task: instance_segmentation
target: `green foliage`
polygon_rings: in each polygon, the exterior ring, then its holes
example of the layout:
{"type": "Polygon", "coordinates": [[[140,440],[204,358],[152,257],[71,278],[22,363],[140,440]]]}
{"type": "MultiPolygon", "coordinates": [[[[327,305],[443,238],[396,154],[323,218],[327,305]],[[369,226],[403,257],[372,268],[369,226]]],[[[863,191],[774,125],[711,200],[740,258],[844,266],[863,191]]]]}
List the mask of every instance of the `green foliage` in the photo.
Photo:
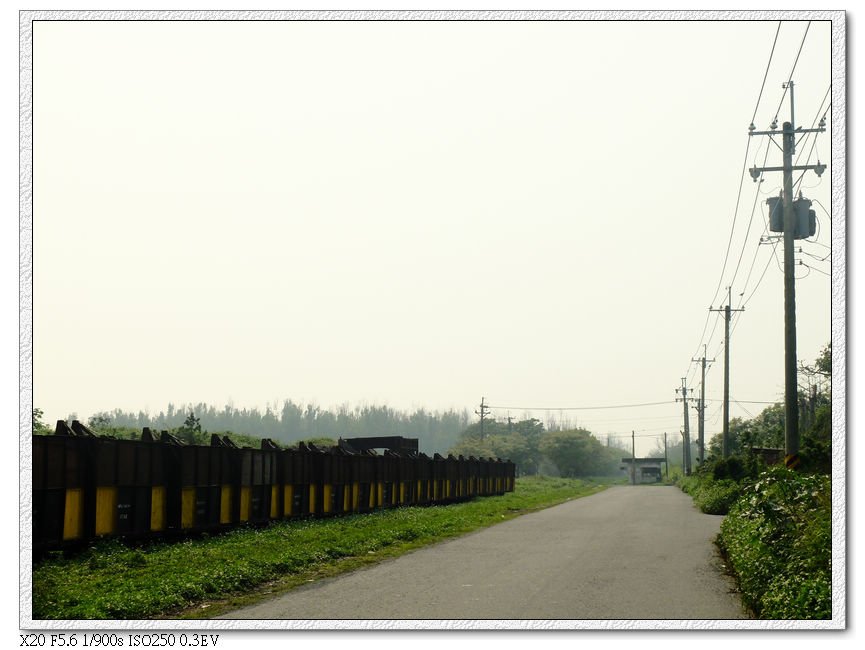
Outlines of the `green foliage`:
{"type": "Polygon", "coordinates": [[[326,573],[343,571],[427,544],[455,536],[576,497],[594,494],[609,484],[557,478],[533,477],[517,479],[515,491],[500,497],[487,497],[445,506],[403,508],[330,519],[301,519],[278,522],[265,529],[241,528],[225,534],[174,543],[153,543],[132,549],[117,541],[101,542],[76,557],[51,556],[36,564],[33,573],[33,618],[38,619],[135,619],[151,617],[207,600],[245,592],[266,582],[288,577],[300,584],[326,573]]]}
{"type": "Polygon", "coordinates": [[[47,424],[42,421],[44,413],[41,409],[34,407],[32,410],[32,431],[33,435],[50,435],[54,432],[47,424]]]}
{"type": "Polygon", "coordinates": [[[702,512],[709,514],[713,514],[720,515],[727,514],[730,508],[740,496],[741,492],[740,486],[736,481],[729,479],[720,479],[722,480],[712,481],[702,487],[702,488],[695,497],[695,502],[702,512]]]}
{"type": "MultiPolygon", "coordinates": [[[[820,390],[809,395],[801,391],[798,397],[799,415],[801,471],[831,472],[831,390],[820,390]]],[[[747,420],[732,418],[729,424],[729,453],[734,455],[746,453],[751,447],[759,447],[783,449],[785,445],[785,404],[777,403],[763,410],[757,417],[747,420]]],[[[803,365],[800,371],[810,377],[831,377],[831,341],[823,349],[813,366],[803,365]]],[[[718,458],[722,456],[722,433],[712,437],[707,446],[708,456],[718,458]]]]}
{"type": "Polygon", "coordinates": [[[703,464],[700,469],[702,473],[711,472],[712,478],[717,481],[727,479],[737,482],[747,478],[756,478],[765,468],[765,464],[759,456],[751,453],[745,453],[741,455],[733,455],[726,458],[715,458],[703,464]]]}
{"type": "Polygon", "coordinates": [[[499,422],[491,418],[484,421],[483,436],[480,429],[480,422],[474,423],[466,428],[460,435],[458,442],[449,449],[448,453],[458,456],[484,458],[499,458],[511,460],[517,467],[517,471],[520,475],[537,474],[541,461],[541,456],[538,446],[538,441],[544,433],[543,424],[535,418],[517,422],[499,422]]]}
{"type": "Polygon", "coordinates": [[[800,455],[802,462],[800,470],[805,472],[831,474],[832,432],[832,419],[831,402],[827,402],[817,409],[815,420],[812,426],[802,434],[801,442],[800,455]]]}
{"type": "Polygon", "coordinates": [[[318,448],[327,448],[335,446],[338,444],[338,441],[332,438],[324,437],[316,437],[301,441],[307,444],[311,444],[318,448]]]}
{"type": "Polygon", "coordinates": [[[692,497],[696,506],[703,512],[707,514],[723,515],[727,513],[732,505],[739,498],[741,491],[740,485],[736,481],[726,478],[717,480],[712,477],[711,472],[707,472],[700,474],[695,474],[677,479],[679,487],[692,497]]]}
{"type": "Polygon", "coordinates": [[[174,434],[181,440],[189,444],[202,444],[206,433],[202,431],[200,419],[195,416],[194,412],[190,411],[183,424],[174,430],[174,434]]]}
{"type": "Polygon", "coordinates": [[[604,447],[588,430],[582,429],[548,432],[540,441],[540,451],[558,467],[562,475],[569,477],[615,475],[620,473],[621,450],[604,447]]]}
{"type": "Polygon", "coordinates": [[[763,619],[823,619],[831,617],[831,497],[829,476],[803,475],[777,465],[766,471],[756,480],[745,484],[742,495],[722,523],[719,542],[737,576],[745,602],[763,619]]]}
{"type": "Polygon", "coordinates": [[[508,459],[515,463],[519,475],[549,472],[569,477],[590,476],[617,476],[621,474],[619,467],[622,454],[622,449],[606,447],[586,429],[547,431],[539,420],[533,418],[525,421],[503,423],[493,419],[485,420],[483,437],[480,432],[480,423],[474,423],[463,431],[457,444],[450,449],[449,453],[457,455],[508,459]]]}

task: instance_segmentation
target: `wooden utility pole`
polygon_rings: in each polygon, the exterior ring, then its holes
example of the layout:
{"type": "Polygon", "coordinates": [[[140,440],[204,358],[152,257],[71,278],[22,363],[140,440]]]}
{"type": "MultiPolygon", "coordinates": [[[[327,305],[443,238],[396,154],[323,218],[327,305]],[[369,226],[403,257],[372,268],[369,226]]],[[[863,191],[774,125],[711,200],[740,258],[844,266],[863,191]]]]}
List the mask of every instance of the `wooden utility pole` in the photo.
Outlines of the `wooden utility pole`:
{"type": "Polygon", "coordinates": [[[729,388],[730,378],[729,373],[730,357],[729,353],[731,312],[738,311],[744,311],[744,308],[732,309],[730,304],[731,298],[731,288],[728,286],[728,303],[723,310],[719,309],[710,309],[710,311],[723,311],[725,315],[724,371],[723,423],[722,448],[722,457],[727,458],[730,452],[729,437],[729,388]]]}
{"type": "MultiPolygon", "coordinates": [[[[782,128],[783,167],[754,167],[749,170],[755,182],[767,171],[779,171],[783,172],[783,193],[784,295],[785,385],[785,464],[792,469],[799,464],[798,396],[795,303],[795,270],[794,247],[797,219],[793,206],[792,177],[793,171],[813,170],[819,177],[827,167],[819,162],[815,165],[792,165],[792,157],[795,152],[796,138],[806,133],[825,131],[825,119],[821,121],[816,129],[795,128],[794,113],[794,83],[791,79],[782,86],[788,89],[790,94],[790,122],[784,122],[782,128]]],[[[777,135],[777,123],[773,122],[770,131],[756,131],[753,122],[749,128],[749,135],[777,135]]]]}

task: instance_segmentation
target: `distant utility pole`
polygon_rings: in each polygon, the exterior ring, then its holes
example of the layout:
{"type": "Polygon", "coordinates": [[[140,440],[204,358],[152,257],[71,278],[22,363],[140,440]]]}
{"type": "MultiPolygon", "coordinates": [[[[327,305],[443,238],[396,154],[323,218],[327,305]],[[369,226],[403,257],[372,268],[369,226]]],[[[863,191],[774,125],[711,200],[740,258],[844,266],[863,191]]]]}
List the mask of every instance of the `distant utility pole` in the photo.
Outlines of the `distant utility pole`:
{"type": "MultiPolygon", "coordinates": [[[[798,397],[795,306],[794,241],[797,237],[798,221],[793,205],[792,172],[812,170],[820,177],[827,167],[819,162],[815,165],[792,165],[792,157],[795,152],[796,138],[802,134],[825,132],[825,118],[821,119],[817,129],[805,129],[795,127],[794,116],[794,83],[792,79],[781,86],[788,89],[790,94],[790,122],[783,122],[783,167],[754,167],[749,170],[755,182],[767,171],[783,171],[783,193],[782,197],[784,254],[785,390],[785,463],[789,468],[797,467],[799,459],[798,397]]],[[[777,122],[773,121],[770,131],[756,131],[753,122],[749,127],[749,135],[777,135],[777,122]]]]}
{"type": "MultiPolygon", "coordinates": [[[[701,395],[697,403],[696,408],[698,412],[698,464],[702,464],[705,459],[704,434],[705,396],[705,377],[707,360],[706,357],[706,346],[704,343],[704,353],[701,359],[691,359],[695,362],[700,361],[702,374],[701,377],[701,395]]],[[[712,358],[711,362],[715,362],[712,358]]]]}
{"type": "Polygon", "coordinates": [[[489,407],[484,404],[485,397],[482,397],[480,407],[480,411],[475,411],[476,414],[480,416],[480,435],[482,441],[484,438],[484,421],[489,411],[489,407]]]}
{"type": "Polygon", "coordinates": [[[682,400],[684,407],[684,429],[683,436],[684,440],[683,459],[683,470],[686,476],[691,474],[689,422],[688,403],[686,382],[686,378],[682,378],[682,385],[681,389],[676,389],[676,392],[682,391],[682,400]]]}
{"type": "Polygon", "coordinates": [[[635,445],[635,433],[632,429],[632,464],[631,468],[632,478],[632,485],[636,485],[636,468],[635,445]]]}
{"type": "Polygon", "coordinates": [[[731,312],[736,311],[744,311],[744,308],[736,309],[731,309],[731,288],[728,286],[728,303],[723,310],[710,308],[710,311],[724,312],[725,316],[724,370],[723,423],[722,450],[722,457],[727,458],[730,452],[729,437],[729,371],[730,357],[729,353],[731,312]]]}
{"type": "Polygon", "coordinates": [[[704,459],[704,453],[703,436],[704,432],[703,425],[703,420],[704,406],[701,398],[694,398],[694,403],[693,407],[697,413],[698,417],[698,437],[697,444],[698,448],[696,461],[699,468],[704,459]]]}
{"type": "Polygon", "coordinates": [[[664,449],[665,469],[666,477],[669,478],[669,470],[667,452],[667,434],[665,431],[664,436],[664,449]]]}

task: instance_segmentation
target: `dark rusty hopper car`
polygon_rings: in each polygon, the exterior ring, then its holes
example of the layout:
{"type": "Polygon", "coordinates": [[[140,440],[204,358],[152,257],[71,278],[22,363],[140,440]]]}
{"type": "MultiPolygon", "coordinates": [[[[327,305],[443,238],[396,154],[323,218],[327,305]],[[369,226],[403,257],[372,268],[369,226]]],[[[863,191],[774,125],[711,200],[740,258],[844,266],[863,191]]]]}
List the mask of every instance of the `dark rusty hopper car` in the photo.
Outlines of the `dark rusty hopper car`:
{"type": "Polygon", "coordinates": [[[397,437],[341,440],[339,446],[325,449],[301,442],[294,449],[282,449],[270,439],[263,440],[260,449],[236,446],[228,437],[211,436],[210,445],[188,445],[164,431],[159,438],[145,427],[141,440],[118,440],[108,436],[99,436],[79,422],[59,421],[54,436],[33,436],[33,549],[39,551],[85,543],[104,536],[145,537],[221,531],[240,525],[262,525],[277,520],[301,517],[326,517],[402,506],[443,504],[513,490],[514,465],[508,461],[422,454],[417,451],[417,440],[397,437]],[[374,444],[391,444],[377,454],[374,444]]]}

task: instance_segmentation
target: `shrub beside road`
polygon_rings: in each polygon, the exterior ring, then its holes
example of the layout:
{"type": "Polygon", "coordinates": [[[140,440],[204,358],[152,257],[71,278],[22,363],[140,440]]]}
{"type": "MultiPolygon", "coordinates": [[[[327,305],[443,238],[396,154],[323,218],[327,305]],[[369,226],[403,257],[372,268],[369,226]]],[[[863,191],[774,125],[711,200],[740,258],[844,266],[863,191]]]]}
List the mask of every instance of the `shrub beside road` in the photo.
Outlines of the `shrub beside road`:
{"type": "Polygon", "coordinates": [[[778,466],[762,469],[755,459],[731,457],[725,461],[707,462],[698,473],[680,480],[679,486],[694,498],[695,503],[703,512],[726,515],[717,542],[739,584],[744,602],[760,619],[831,619],[831,493],[830,476],[823,474],[804,474],[778,466]]]}

